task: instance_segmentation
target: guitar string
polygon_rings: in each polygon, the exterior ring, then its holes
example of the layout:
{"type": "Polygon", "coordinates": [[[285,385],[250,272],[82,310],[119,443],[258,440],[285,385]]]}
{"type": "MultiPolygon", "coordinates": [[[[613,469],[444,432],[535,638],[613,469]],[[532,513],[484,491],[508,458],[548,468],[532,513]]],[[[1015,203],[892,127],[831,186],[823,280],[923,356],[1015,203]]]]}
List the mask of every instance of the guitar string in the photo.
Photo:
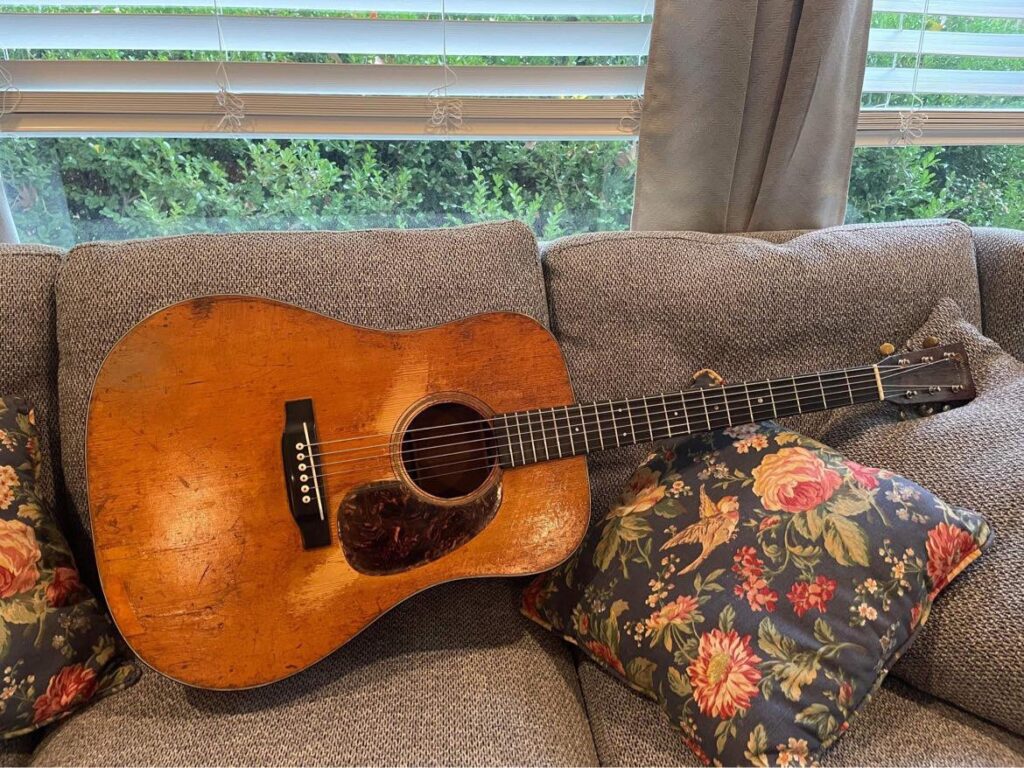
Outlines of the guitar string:
{"type": "MultiPolygon", "coordinates": [[[[541,419],[541,428],[546,429],[546,423],[543,419],[542,411],[546,411],[552,415],[551,423],[557,429],[567,426],[571,426],[572,412],[565,413],[568,408],[577,408],[576,418],[581,419],[584,415],[583,406],[578,404],[563,406],[557,406],[552,409],[539,409],[535,411],[517,412],[527,416],[527,423],[525,427],[528,431],[532,425],[529,419],[531,414],[538,413],[541,419]],[[563,410],[559,415],[558,410],[563,410]]],[[[859,386],[863,384],[870,384],[874,379],[874,370],[870,368],[862,373],[858,373],[851,376],[844,376],[842,380],[828,382],[828,389],[841,394],[843,390],[847,389],[855,383],[859,386]]],[[[392,442],[390,442],[333,451],[327,451],[308,454],[314,459],[363,451],[369,451],[383,448],[390,449],[392,442]]],[[[497,416],[492,420],[481,420],[461,422],[466,425],[482,424],[479,429],[471,430],[465,430],[458,434],[452,434],[451,437],[463,438],[473,434],[489,433],[498,426],[497,416]]],[[[371,454],[347,460],[324,462],[321,466],[328,466],[351,461],[376,458],[383,454],[371,454]]],[[[444,434],[436,437],[422,437],[409,440],[403,440],[403,446],[430,440],[444,439],[444,434]]],[[[687,403],[683,397],[686,393],[682,392],[678,395],[683,410],[689,415],[689,409],[696,406],[699,415],[699,406],[687,403]]],[[[729,400],[721,388],[713,388],[704,391],[713,395],[718,394],[724,404],[729,400]]],[[[796,400],[817,397],[817,392],[810,392],[803,394],[797,393],[796,400]]],[[[647,398],[638,398],[632,401],[622,401],[626,403],[632,402],[634,407],[642,400],[653,399],[660,396],[654,395],[647,398]]],[[[754,383],[746,385],[748,391],[752,386],[757,393],[757,387],[768,385],[768,381],[761,384],[754,383]]],[[[426,428],[436,430],[460,425],[452,424],[438,427],[426,428]]],[[[606,406],[609,403],[595,402],[593,407],[606,406]]],[[[606,412],[606,416],[614,416],[614,409],[606,412]]],[[[822,389],[826,388],[822,379],[819,383],[822,389]]],[[[786,380],[779,380],[781,386],[787,384],[786,380]]],[[[785,403],[793,399],[792,396],[786,396],[791,399],[780,401],[785,403]]],[[[447,448],[460,443],[448,443],[447,448]]],[[[772,397],[770,384],[768,397],[772,397]]],[[[600,420],[601,415],[599,411],[595,411],[600,420]]],[[[641,404],[645,407],[649,405],[645,401],[641,404]]],[[[523,425],[517,423],[517,428],[522,428],[523,425]]],[[[941,361],[919,365],[930,365],[941,361]]],[[[420,430],[409,430],[407,433],[420,430]]],[[[383,451],[384,456],[389,451],[383,451]]],[[[678,411],[679,407],[672,410],[678,411]]],[[[776,405],[780,402],[776,399],[776,405]]],[[[654,404],[655,410],[658,404],[654,404]]]]}
{"type": "MultiPolygon", "coordinates": [[[[688,393],[697,390],[688,390],[673,394],[654,395],[615,401],[598,401],[583,404],[577,403],[549,408],[536,409],[536,412],[547,411],[553,413],[559,409],[576,408],[581,415],[584,405],[606,407],[612,406],[612,410],[607,411],[609,416],[615,410],[614,406],[635,404],[642,400],[654,400],[658,398],[680,397],[682,406],[687,407],[683,397],[688,393]]],[[[463,431],[459,436],[464,436],[471,433],[489,431],[493,428],[498,417],[516,414],[528,415],[535,412],[532,408],[528,411],[511,412],[507,414],[497,414],[493,419],[477,419],[443,425],[438,427],[425,427],[406,430],[405,435],[431,430],[461,426],[481,425],[479,429],[463,431]]],[[[874,378],[874,367],[867,367],[862,369],[841,370],[837,372],[824,372],[819,376],[815,374],[808,374],[804,377],[817,377],[821,383],[823,378],[838,379],[839,374],[843,375],[842,381],[835,382],[835,386],[841,390],[848,379],[858,379],[862,377],[874,378]]],[[[392,440],[382,443],[328,451],[310,451],[309,455],[313,458],[385,448],[390,448],[392,440]]],[[[774,382],[781,386],[789,383],[788,379],[777,379],[769,381],[730,385],[730,387],[744,386],[748,389],[769,386],[774,382]]],[[[892,366],[888,368],[900,368],[893,373],[904,373],[922,366],[932,365],[937,362],[943,362],[945,358],[929,363],[921,363],[914,366],[892,366]]],[[[338,441],[326,441],[308,444],[314,447],[337,442],[367,439],[376,435],[348,438],[338,441]]],[[[402,441],[406,444],[435,439],[431,436],[402,441]]],[[[706,391],[716,394],[721,393],[724,388],[716,387],[706,391]]],[[[395,437],[397,433],[380,433],[380,436],[395,437]]],[[[559,416],[555,414],[555,420],[569,418],[564,414],[559,416]]]]}
{"type": "MultiPolygon", "coordinates": [[[[470,466],[462,466],[458,469],[445,472],[422,475],[413,479],[416,483],[452,475],[480,469],[493,468],[496,464],[496,459],[482,461],[470,466]]],[[[717,430],[727,426],[729,422],[723,421],[716,424],[709,430],[698,430],[694,433],[688,434],[699,434],[717,430]]],[[[442,468],[448,466],[456,466],[466,464],[465,460],[447,462],[437,465],[434,469],[442,468]]],[[[345,473],[345,471],[338,471],[330,473],[322,473],[321,478],[345,473]]],[[[661,442],[661,439],[655,440],[637,441],[640,443],[661,442]]],[[[719,413],[712,421],[722,418],[719,413]]],[[[564,456],[560,458],[573,458],[576,454],[569,456],[564,456]]],[[[520,467],[507,467],[504,469],[515,469],[520,467]]],[[[528,462],[535,465],[538,461],[528,462]]],[[[744,422],[748,424],[754,422],[744,422]]]]}
{"type": "MultiPolygon", "coordinates": [[[[711,430],[720,428],[728,426],[738,426],[755,422],[746,421],[730,424],[731,414],[725,414],[725,420],[721,421],[723,414],[719,411],[707,413],[706,423],[710,424],[711,421],[718,421],[717,426],[712,426],[711,430]]],[[[444,448],[476,443],[492,442],[496,438],[488,438],[462,442],[447,444],[440,446],[444,448]]],[[[373,457],[363,457],[359,459],[327,463],[323,464],[321,468],[363,460],[368,460],[386,457],[388,453],[381,456],[373,457]]],[[[673,437],[672,435],[667,435],[657,439],[653,434],[655,427],[655,420],[652,419],[650,432],[651,436],[649,440],[643,440],[634,442],[656,442],[673,437]]],[[[442,458],[469,453],[477,453],[479,449],[472,449],[437,455],[432,458],[442,458]]],[[[457,461],[438,464],[434,468],[468,463],[465,458],[457,461]]],[[[525,463],[536,463],[539,459],[539,453],[536,448],[536,443],[531,442],[531,452],[534,456],[534,461],[525,463]]],[[[876,388],[870,385],[864,386],[859,386],[852,390],[858,393],[871,391],[876,388]]],[[[657,421],[657,428],[666,428],[673,420],[658,420],[657,421]]],[[[344,473],[345,470],[326,473],[320,472],[319,477],[326,477],[344,473]]],[[[494,459],[485,460],[480,466],[484,467],[494,463],[494,459]]],[[[693,432],[687,432],[679,436],[681,437],[698,432],[710,430],[697,430],[693,432]]],[[[525,444],[520,440],[522,453],[525,457],[525,444]]],[[[545,436],[541,445],[547,446],[549,438],[545,436]]],[[[457,471],[469,471],[473,467],[465,467],[457,471]]],[[[421,476],[421,479],[429,479],[430,476],[421,476]]],[[[602,435],[607,430],[599,428],[602,435]]],[[[546,452],[545,458],[549,459],[550,453],[546,452]]],[[[791,397],[786,402],[790,402],[796,399],[791,397]]],[[[917,386],[935,386],[922,384],[917,386]]],[[[556,458],[567,458],[567,456],[560,456],[556,458]]],[[[510,453],[510,459],[515,457],[510,453]]],[[[573,451],[570,455],[577,455],[573,451]]],[[[767,407],[762,404],[758,407],[767,407]]],[[[561,446],[561,441],[557,444],[561,446]]],[[[852,405],[857,403],[845,404],[852,405]]]]}
{"type": "MultiPolygon", "coordinates": [[[[758,382],[746,382],[748,386],[756,386],[767,384],[771,381],[787,381],[791,379],[809,379],[817,376],[834,375],[864,370],[873,371],[874,365],[854,366],[850,368],[829,370],[816,373],[798,374],[792,377],[786,377],[758,382]]],[[[381,432],[309,443],[311,447],[369,439],[373,437],[388,437],[393,436],[393,432],[381,432]]],[[[889,365],[878,365],[880,371],[898,369],[896,372],[907,372],[927,363],[920,363],[909,366],[889,365]]],[[[458,426],[483,423],[489,421],[486,419],[475,419],[456,423],[445,426],[458,426]]],[[[601,401],[602,404],[608,404],[617,405],[630,402],[631,398],[610,401],[601,401]]],[[[407,431],[407,433],[432,428],[426,427],[407,431]]],[[[740,382],[739,384],[726,386],[739,386],[745,382],[740,382]]],[[[682,393],[694,390],[681,390],[682,393]]],[[[653,395],[649,397],[656,397],[659,395],[653,395]]]]}
{"type": "MultiPolygon", "coordinates": [[[[813,403],[820,397],[823,405],[828,406],[827,398],[836,395],[843,396],[876,391],[876,383],[871,380],[864,382],[850,382],[822,388],[822,396],[815,393],[799,394],[795,397],[775,398],[772,411],[774,417],[776,406],[786,407],[795,402],[798,412],[802,412],[800,406],[807,402],[813,403]]],[[[563,428],[574,429],[572,415],[559,415],[550,422],[555,429],[556,450],[561,452],[563,442],[568,438],[571,450],[575,452],[574,445],[576,440],[582,437],[586,443],[591,433],[581,410],[577,415],[580,425],[573,431],[562,433],[563,428]],[[580,431],[580,426],[587,431],[585,437],[580,431]]],[[[483,430],[473,430],[465,433],[440,436],[441,441],[446,437],[465,437],[471,434],[483,435],[471,439],[440,442],[434,447],[441,450],[493,442],[503,443],[512,439],[511,425],[505,424],[505,439],[491,429],[483,430]]],[[[692,406],[682,402],[682,408],[673,408],[673,416],[663,416],[656,411],[654,415],[650,415],[648,408],[644,411],[651,433],[656,428],[671,431],[672,425],[677,423],[682,427],[684,418],[689,425],[692,406]],[[678,417],[680,409],[684,414],[683,418],[678,417]]],[[[528,422],[525,426],[521,423],[516,425],[517,441],[520,446],[520,453],[525,454],[526,439],[525,435],[532,432],[532,427],[537,425],[539,436],[530,440],[531,450],[538,439],[545,449],[547,457],[551,454],[547,449],[551,438],[548,432],[548,424],[539,413],[540,421],[536,422],[530,421],[528,413],[528,422]]],[[[749,401],[747,406],[730,404],[724,395],[711,411],[704,408],[704,422],[711,416],[721,414],[724,405],[727,422],[731,422],[732,414],[746,410],[753,415],[754,401],[749,401]]],[[[318,467],[323,468],[365,461],[375,461],[390,455],[391,450],[352,458],[322,462],[318,467]]],[[[617,427],[613,418],[612,426],[597,420],[597,438],[602,441],[612,431],[609,443],[613,438],[618,445],[617,427]]],[[[643,422],[637,425],[636,418],[639,414],[630,412],[630,431],[635,436],[636,428],[643,429],[643,422]]],[[[475,452],[476,448],[467,448],[461,451],[438,454],[434,458],[475,452]]],[[[761,398],[756,407],[765,409],[771,406],[761,398]]],[[[701,421],[700,407],[698,405],[694,419],[697,424],[701,421]]],[[[510,459],[515,459],[514,450],[509,446],[510,459]]],[[[941,386],[936,384],[929,385],[924,384],[920,386],[941,386]]],[[[822,410],[811,407],[811,411],[822,410]]],[[[751,422],[738,421],[739,424],[751,422]]],[[[766,412],[763,418],[769,418],[766,412]]],[[[409,441],[415,443],[424,440],[409,441]]],[[[667,434],[668,439],[674,435],[667,434]]],[[[623,431],[623,436],[629,434],[623,431]]],[[[892,393],[887,391],[886,396],[892,393]]]]}
{"type": "MultiPolygon", "coordinates": [[[[466,441],[443,444],[436,447],[443,449],[471,445],[477,446],[430,456],[429,461],[457,456],[465,456],[466,458],[435,466],[443,466],[469,461],[471,457],[483,451],[498,453],[497,445],[506,442],[497,436],[466,441]]],[[[523,440],[517,440],[520,446],[519,452],[524,458],[521,464],[537,463],[541,449],[545,451],[545,461],[574,456],[582,452],[575,450],[575,440],[570,443],[568,453],[564,449],[567,435],[562,437],[555,436],[557,448],[551,449],[550,442],[551,436],[546,435],[537,439],[542,447],[538,450],[535,440],[529,444],[529,453],[535,455],[533,461],[527,460],[527,443],[523,440]]],[[[659,442],[669,439],[680,438],[706,430],[700,428],[688,431],[683,426],[682,420],[658,420],[653,418],[647,431],[649,437],[638,440],[629,440],[626,445],[647,442],[659,442]],[[677,424],[680,428],[678,434],[671,434],[670,427],[677,424]],[[663,429],[669,433],[658,437],[655,432],[663,429]]],[[[711,412],[705,423],[723,420],[719,426],[712,429],[756,423],[745,418],[741,421],[730,421],[730,416],[724,415],[722,411],[711,412]]],[[[390,452],[378,455],[321,464],[320,469],[365,461],[376,461],[390,457],[390,452]]],[[[514,461],[517,453],[510,448],[509,458],[514,461]]],[[[318,476],[337,475],[340,471],[322,473],[318,476]]],[[[846,407],[863,403],[845,403],[837,407],[846,407]]],[[[875,390],[874,386],[862,389],[858,393],[875,390]]],[[[602,436],[607,434],[607,428],[599,428],[602,436]]],[[[641,424],[640,433],[643,438],[644,429],[641,424]]],[[[616,447],[623,447],[616,442],[616,447]]],[[[579,432],[577,439],[583,435],[579,432]]],[[[789,416],[798,414],[785,414],[789,416]]],[[[767,413],[764,418],[769,418],[767,413]]]]}
{"type": "MultiPolygon", "coordinates": [[[[494,439],[492,433],[503,425],[499,424],[491,424],[487,427],[443,435],[439,435],[435,438],[424,437],[402,442],[402,445],[436,439],[439,447],[453,447],[488,441],[494,439]],[[487,436],[449,442],[442,442],[445,437],[465,437],[472,434],[486,434],[487,436]]],[[[549,427],[554,426],[555,430],[572,426],[571,413],[567,419],[564,413],[560,414],[550,411],[553,418],[549,421],[545,421],[543,412],[547,410],[520,412],[526,416],[527,424],[516,424],[517,431],[524,433],[536,426],[545,436],[549,427]],[[541,422],[533,422],[528,419],[533,415],[538,415],[541,422]]],[[[706,411],[710,414],[717,412],[724,407],[729,409],[729,400],[720,389],[705,390],[707,396],[718,395],[721,401],[711,403],[715,408],[714,412],[702,408],[699,403],[688,403],[680,399],[681,408],[672,408],[677,417],[680,411],[685,413],[684,419],[688,421],[692,410],[697,414],[694,418],[698,421],[703,418],[700,414],[706,411]]],[[[823,388],[839,394],[844,394],[852,387],[859,393],[879,389],[873,375],[868,378],[851,377],[850,387],[847,386],[846,381],[829,384],[823,388]]],[[[774,398],[775,406],[785,406],[796,401],[802,403],[809,398],[821,398],[820,389],[816,387],[816,391],[803,394],[781,396],[774,398]]],[[[381,453],[347,459],[335,460],[320,463],[322,467],[329,467],[361,461],[373,460],[391,455],[389,450],[381,453]]],[[[605,412],[604,417],[604,426],[600,425],[601,413],[596,411],[598,418],[598,431],[603,434],[609,430],[608,418],[613,416],[613,412],[605,412]]],[[[672,417],[667,418],[663,415],[656,413],[649,418],[660,426],[673,421],[672,417]]],[[[357,451],[357,448],[346,451],[317,454],[312,458],[318,458],[357,451]]],[[[763,401],[757,404],[759,408],[767,408],[768,404],[763,401]]],[[[508,433],[511,434],[511,425],[504,425],[508,433]]],[[[631,408],[630,421],[634,422],[634,415],[631,408]]],[[[578,420],[585,415],[581,409],[578,420]]],[[[625,409],[618,409],[617,413],[625,413],[625,409]]],[[[597,402],[596,407],[604,403],[597,402]]],[[[739,409],[744,410],[741,403],[739,409]]],[[[655,406],[655,412],[659,409],[655,406]]]]}

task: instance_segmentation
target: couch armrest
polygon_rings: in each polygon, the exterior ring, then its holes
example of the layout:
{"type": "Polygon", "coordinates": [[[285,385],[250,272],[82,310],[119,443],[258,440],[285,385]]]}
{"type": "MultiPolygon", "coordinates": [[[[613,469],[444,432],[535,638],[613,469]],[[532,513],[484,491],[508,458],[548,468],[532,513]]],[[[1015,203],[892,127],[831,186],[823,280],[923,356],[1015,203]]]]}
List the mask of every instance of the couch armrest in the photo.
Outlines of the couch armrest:
{"type": "Polygon", "coordinates": [[[1024,360],[1024,231],[992,228],[973,228],[982,301],[983,333],[999,342],[1007,351],[1024,360]]]}

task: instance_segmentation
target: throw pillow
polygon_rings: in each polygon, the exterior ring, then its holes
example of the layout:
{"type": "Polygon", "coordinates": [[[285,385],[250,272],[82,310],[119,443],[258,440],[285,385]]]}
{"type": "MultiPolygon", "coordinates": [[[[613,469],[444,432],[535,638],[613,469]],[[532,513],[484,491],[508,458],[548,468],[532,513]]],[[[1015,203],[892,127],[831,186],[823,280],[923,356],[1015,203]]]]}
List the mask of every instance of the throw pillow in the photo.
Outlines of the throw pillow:
{"type": "Polygon", "coordinates": [[[0,734],[8,738],[28,732],[62,718],[91,700],[131,685],[140,674],[134,664],[123,659],[117,635],[105,613],[81,582],[66,541],[37,489],[41,461],[38,433],[32,409],[19,398],[0,398],[0,664],[4,676],[0,690],[0,734]]]}
{"type": "Polygon", "coordinates": [[[701,435],[652,454],[633,477],[620,502],[589,534],[579,552],[563,566],[536,579],[524,592],[523,609],[528,616],[559,633],[632,687],[659,701],[698,759],[730,765],[806,765],[843,733],[927,617],[933,599],[987,545],[990,530],[980,516],[954,508],[908,479],[850,461],[826,446],[769,422],[701,435]]]}
{"type": "Polygon", "coordinates": [[[962,407],[927,418],[898,421],[887,408],[840,411],[831,414],[823,431],[816,432],[823,440],[858,461],[880,464],[922,483],[936,493],[981,512],[998,533],[991,551],[972,571],[971,578],[958,581],[918,641],[895,668],[893,673],[926,692],[944,699],[1015,732],[1024,734],[1024,649],[1019,642],[1024,632],[1024,364],[968,323],[955,303],[947,299],[940,303],[925,324],[908,343],[918,349],[929,335],[944,343],[964,343],[978,390],[976,399],[962,407]]]}

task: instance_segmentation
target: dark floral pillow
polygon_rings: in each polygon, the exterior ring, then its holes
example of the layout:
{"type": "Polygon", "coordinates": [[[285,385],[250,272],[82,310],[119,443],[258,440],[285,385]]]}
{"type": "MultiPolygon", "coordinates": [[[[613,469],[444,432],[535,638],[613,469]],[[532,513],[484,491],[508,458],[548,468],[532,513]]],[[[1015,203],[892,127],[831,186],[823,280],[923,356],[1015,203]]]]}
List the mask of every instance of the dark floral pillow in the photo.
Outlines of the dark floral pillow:
{"type": "Polygon", "coordinates": [[[697,758],[727,764],[805,766],[845,731],[856,710],[866,702],[926,618],[934,598],[987,544],[991,531],[979,515],[953,508],[910,480],[849,461],[823,445],[769,422],[702,435],[651,455],[635,473],[618,506],[592,528],[580,551],[560,568],[536,578],[523,594],[523,610],[530,618],[559,633],[632,687],[659,701],[697,758]]]}
{"type": "Polygon", "coordinates": [[[67,545],[44,501],[37,495],[36,487],[40,468],[40,447],[33,411],[24,401],[13,398],[0,399],[0,665],[4,669],[0,692],[0,734],[8,738],[23,734],[62,718],[94,698],[125,688],[138,678],[137,666],[121,657],[122,650],[109,618],[82,584],[67,545]]]}

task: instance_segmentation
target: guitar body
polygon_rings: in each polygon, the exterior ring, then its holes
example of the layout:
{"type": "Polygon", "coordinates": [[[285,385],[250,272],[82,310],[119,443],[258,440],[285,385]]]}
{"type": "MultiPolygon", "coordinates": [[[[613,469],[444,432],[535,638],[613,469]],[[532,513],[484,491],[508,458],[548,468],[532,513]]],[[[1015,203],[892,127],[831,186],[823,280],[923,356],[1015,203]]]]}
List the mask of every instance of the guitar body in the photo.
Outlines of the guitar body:
{"type": "Polygon", "coordinates": [[[154,314],[130,331],[110,352],[95,381],[87,428],[88,495],[96,554],[104,592],[116,624],[134,652],[157,671],[189,685],[220,689],[251,687],[285,678],[324,658],[398,603],[431,585],[462,578],[530,574],[552,568],[573,553],[585,533],[590,513],[586,460],[583,456],[504,469],[492,454],[473,454],[475,425],[495,414],[564,405],[574,400],[562,354],[550,332],[524,315],[494,313],[422,330],[385,332],[353,326],[285,304],[250,297],[216,296],[183,302],[154,314]],[[444,459],[453,452],[415,455],[415,439],[448,424],[464,430],[468,456],[444,459]],[[319,454],[320,473],[289,485],[288,462],[305,469],[310,442],[319,454]],[[285,433],[287,405],[308,414],[285,433]],[[312,436],[294,438],[307,426],[312,436]]]}

